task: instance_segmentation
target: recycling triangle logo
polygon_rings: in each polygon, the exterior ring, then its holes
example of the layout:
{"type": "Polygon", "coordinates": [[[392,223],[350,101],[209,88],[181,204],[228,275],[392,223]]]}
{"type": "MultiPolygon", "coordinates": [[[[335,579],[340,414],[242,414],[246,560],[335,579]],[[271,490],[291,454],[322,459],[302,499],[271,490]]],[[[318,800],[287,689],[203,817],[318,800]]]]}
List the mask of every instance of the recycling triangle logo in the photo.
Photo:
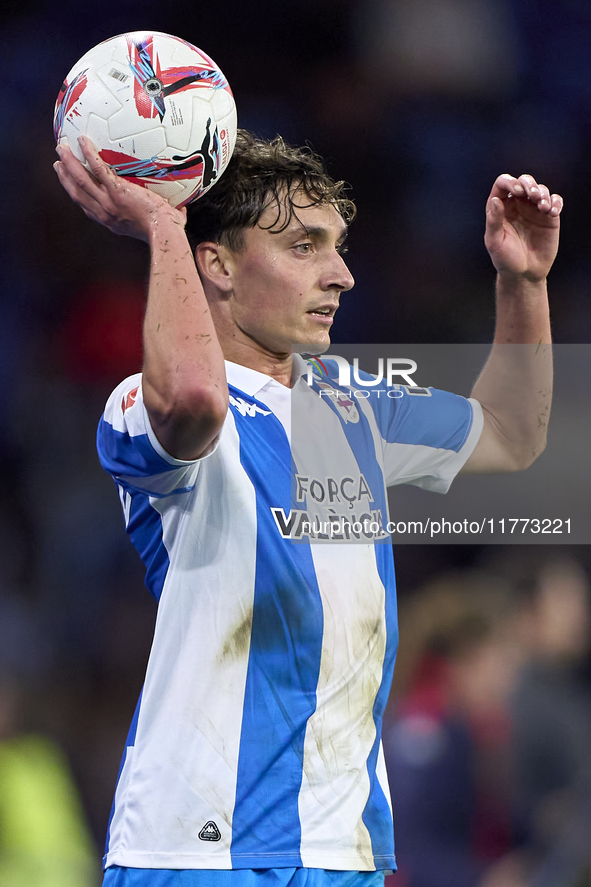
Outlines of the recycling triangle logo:
{"type": "Polygon", "coordinates": [[[216,823],[210,820],[203,827],[199,833],[198,838],[204,841],[218,841],[221,839],[221,835],[216,823]]]}

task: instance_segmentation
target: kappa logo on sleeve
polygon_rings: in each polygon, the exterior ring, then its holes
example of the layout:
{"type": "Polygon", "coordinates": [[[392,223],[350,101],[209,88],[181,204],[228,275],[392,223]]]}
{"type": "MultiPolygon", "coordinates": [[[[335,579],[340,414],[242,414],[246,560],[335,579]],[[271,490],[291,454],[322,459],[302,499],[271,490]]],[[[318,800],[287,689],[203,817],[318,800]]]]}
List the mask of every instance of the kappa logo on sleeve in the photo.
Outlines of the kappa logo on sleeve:
{"type": "Polygon", "coordinates": [[[216,823],[212,821],[208,821],[203,827],[199,833],[198,838],[204,841],[217,841],[221,840],[221,835],[216,823]]]}
{"type": "Polygon", "coordinates": [[[255,417],[257,413],[264,415],[270,415],[271,411],[264,410],[255,403],[250,403],[241,398],[234,398],[231,394],[229,397],[229,403],[237,409],[243,417],[248,416],[255,417]]]}
{"type": "Polygon", "coordinates": [[[123,414],[128,409],[133,406],[136,400],[138,390],[140,386],[137,386],[129,392],[125,397],[123,397],[121,405],[123,414]]]}

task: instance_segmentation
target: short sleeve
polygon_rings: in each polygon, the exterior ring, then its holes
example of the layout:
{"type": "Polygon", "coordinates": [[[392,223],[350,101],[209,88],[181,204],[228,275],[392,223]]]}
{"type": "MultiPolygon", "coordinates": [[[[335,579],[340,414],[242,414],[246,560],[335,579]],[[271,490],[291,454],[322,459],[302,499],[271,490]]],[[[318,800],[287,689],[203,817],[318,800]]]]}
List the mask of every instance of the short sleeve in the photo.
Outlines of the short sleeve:
{"type": "Polygon", "coordinates": [[[174,458],[164,450],[153,431],[143,400],[141,374],[136,374],[123,381],[114,391],[107,402],[104,413],[100,420],[97,435],[97,449],[101,466],[122,486],[157,497],[188,492],[194,487],[203,458],[193,461],[185,461],[174,458]]]}
{"type": "Polygon", "coordinates": [[[384,477],[387,485],[411,484],[437,492],[446,492],[454,478],[461,469],[473,451],[481,434],[483,423],[482,410],[478,401],[433,388],[415,390],[401,387],[399,397],[381,402],[388,408],[376,410],[376,418],[383,442],[384,454],[384,477]]]}

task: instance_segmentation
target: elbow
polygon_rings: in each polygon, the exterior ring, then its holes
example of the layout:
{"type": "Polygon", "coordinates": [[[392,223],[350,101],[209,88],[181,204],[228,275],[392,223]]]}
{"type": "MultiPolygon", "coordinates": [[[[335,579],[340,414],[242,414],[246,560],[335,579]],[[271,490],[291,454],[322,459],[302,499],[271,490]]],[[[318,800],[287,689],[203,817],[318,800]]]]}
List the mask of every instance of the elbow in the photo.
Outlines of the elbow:
{"type": "Polygon", "coordinates": [[[176,402],[174,412],[178,415],[183,415],[216,428],[216,434],[225,421],[228,408],[228,390],[226,385],[206,388],[197,388],[184,395],[183,399],[176,402]]]}
{"type": "Polygon", "coordinates": [[[479,442],[481,470],[496,472],[518,472],[529,468],[545,450],[547,439],[547,422],[539,418],[535,421],[519,422],[501,422],[496,415],[483,407],[484,426],[481,438],[479,442]]]}
{"type": "Polygon", "coordinates": [[[159,392],[152,389],[147,391],[144,384],[144,400],[151,419],[156,421],[158,425],[168,425],[178,423],[193,422],[221,427],[226,416],[228,405],[228,396],[227,389],[216,386],[209,387],[196,385],[189,388],[159,392]]]}
{"type": "Polygon", "coordinates": [[[540,438],[530,445],[521,447],[518,451],[514,452],[509,469],[511,471],[522,471],[528,469],[546,449],[547,441],[547,437],[545,433],[542,439],[540,438]]]}
{"type": "Polygon", "coordinates": [[[164,394],[151,390],[148,385],[144,393],[144,400],[152,428],[158,439],[170,456],[185,460],[196,459],[203,455],[220,432],[227,414],[228,404],[228,396],[227,387],[213,386],[204,388],[197,386],[177,392],[171,391],[164,394]]]}
{"type": "Polygon", "coordinates": [[[523,467],[527,468],[530,467],[543,452],[546,448],[547,444],[547,436],[548,435],[544,434],[543,439],[537,442],[535,446],[531,450],[527,464],[523,467]]]}

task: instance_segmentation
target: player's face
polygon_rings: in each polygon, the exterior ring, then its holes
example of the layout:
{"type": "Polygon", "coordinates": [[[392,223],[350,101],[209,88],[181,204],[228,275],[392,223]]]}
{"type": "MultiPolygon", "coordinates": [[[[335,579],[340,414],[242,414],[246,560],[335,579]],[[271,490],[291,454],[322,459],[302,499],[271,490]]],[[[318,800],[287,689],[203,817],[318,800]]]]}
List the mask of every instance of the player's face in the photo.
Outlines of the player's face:
{"type": "Polygon", "coordinates": [[[236,337],[244,337],[265,350],[277,354],[289,353],[292,345],[303,344],[315,345],[321,350],[330,345],[330,331],[341,293],[350,289],[354,282],[341,254],[347,231],[344,221],[333,205],[326,204],[299,209],[284,231],[266,227],[276,220],[276,209],[267,208],[258,225],[245,231],[245,247],[240,253],[232,253],[231,260],[233,287],[229,306],[236,337]]]}

